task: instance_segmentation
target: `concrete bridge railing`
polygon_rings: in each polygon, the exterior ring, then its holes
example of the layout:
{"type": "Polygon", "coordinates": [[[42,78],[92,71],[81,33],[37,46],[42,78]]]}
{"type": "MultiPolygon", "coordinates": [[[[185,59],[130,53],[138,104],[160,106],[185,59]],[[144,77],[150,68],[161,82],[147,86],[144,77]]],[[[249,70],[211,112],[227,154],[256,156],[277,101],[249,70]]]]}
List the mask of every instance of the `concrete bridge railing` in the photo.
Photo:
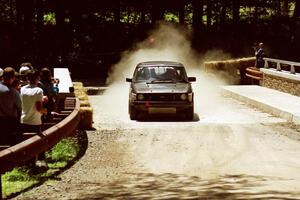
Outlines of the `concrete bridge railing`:
{"type": "Polygon", "coordinates": [[[264,68],[268,69],[269,68],[276,68],[277,71],[282,71],[282,66],[287,67],[290,69],[286,71],[288,71],[292,74],[296,74],[295,66],[296,67],[300,67],[300,63],[296,62],[294,62],[283,60],[276,59],[270,58],[264,58],[265,64],[264,63],[264,68]]]}
{"type": "Polygon", "coordinates": [[[208,73],[214,74],[222,79],[227,80],[227,84],[239,84],[244,85],[255,84],[274,89],[284,92],[289,93],[293,95],[300,96],[300,63],[296,62],[282,60],[270,58],[264,58],[265,62],[264,68],[258,68],[254,67],[255,57],[251,57],[247,58],[238,59],[230,60],[214,61],[204,62],[204,71],[208,73]]]}

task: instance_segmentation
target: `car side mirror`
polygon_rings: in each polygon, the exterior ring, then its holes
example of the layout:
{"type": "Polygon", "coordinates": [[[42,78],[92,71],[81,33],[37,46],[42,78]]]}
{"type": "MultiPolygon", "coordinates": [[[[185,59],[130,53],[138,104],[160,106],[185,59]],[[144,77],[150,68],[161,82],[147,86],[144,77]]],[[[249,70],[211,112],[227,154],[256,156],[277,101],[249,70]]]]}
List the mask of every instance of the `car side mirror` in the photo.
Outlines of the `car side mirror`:
{"type": "Polygon", "coordinates": [[[196,77],[188,77],[188,81],[191,82],[195,82],[196,81],[196,77]]]}
{"type": "Polygon", "coordinates": [[[126,78],[126,82],[132,82],[132,78],[126,78]]]}

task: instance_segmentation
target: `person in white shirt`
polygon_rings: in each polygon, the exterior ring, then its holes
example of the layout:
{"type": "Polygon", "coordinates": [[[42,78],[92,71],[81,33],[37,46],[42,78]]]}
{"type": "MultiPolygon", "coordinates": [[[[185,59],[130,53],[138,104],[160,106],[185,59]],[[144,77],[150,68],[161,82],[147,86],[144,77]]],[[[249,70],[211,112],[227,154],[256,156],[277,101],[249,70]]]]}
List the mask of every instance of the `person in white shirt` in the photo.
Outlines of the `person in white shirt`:
{"type": "Polygon", "coordinates": [[[32,132],[39,133],[41,132],[41,128],[42,122],[41,117],[43,113],[43,90],[39,87],[37,85],[39,81],[40,77],[40,75],[39,71],[35,70],[30,70],[27,74],[29,84],[22,87],[21,90],[22,109],[21,120],[21,128],[22,132],[32,132]]]}

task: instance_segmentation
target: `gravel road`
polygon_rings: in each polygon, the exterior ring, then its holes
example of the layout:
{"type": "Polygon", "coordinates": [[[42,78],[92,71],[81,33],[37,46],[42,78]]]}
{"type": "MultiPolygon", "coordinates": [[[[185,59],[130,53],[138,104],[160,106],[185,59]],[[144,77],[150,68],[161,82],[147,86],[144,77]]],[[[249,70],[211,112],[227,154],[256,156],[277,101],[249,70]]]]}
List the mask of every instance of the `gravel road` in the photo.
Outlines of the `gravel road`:
{"type": "Polygon", "coordinates": [[[139,121],[130,121],[127,112],[127,89],[117,89],[111,88],[102,95],[90,96],[90,101],[94,110],[94,131],[87,131],[88,141],[88,147],[84,156],[68,170],[62,174],[55,180],[51,180],[40,186],[18,196],[14,199],[172,199],[300,199],[300,139],[299,128],[280,119],[243,104],[242,102],[220,96],[206,101],[199,99],[194,120],[190,122],[184,121],[179,117],[165,116],[139,121]]]}

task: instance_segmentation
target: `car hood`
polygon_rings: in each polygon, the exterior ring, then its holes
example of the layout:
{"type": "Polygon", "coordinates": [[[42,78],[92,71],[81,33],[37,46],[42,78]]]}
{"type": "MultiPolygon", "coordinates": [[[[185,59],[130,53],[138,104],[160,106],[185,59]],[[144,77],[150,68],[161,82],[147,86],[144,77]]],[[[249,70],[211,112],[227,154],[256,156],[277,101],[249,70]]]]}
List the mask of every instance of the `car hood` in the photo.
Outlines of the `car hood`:
{"type": "Polygon", "coordinates": [[[190,83],[149,83],[148,84],[144,82],[142,83],[134,83],[132,86],[133,90],[138,93],[185,93],[190,92],[192,91],[190,83]]]}

